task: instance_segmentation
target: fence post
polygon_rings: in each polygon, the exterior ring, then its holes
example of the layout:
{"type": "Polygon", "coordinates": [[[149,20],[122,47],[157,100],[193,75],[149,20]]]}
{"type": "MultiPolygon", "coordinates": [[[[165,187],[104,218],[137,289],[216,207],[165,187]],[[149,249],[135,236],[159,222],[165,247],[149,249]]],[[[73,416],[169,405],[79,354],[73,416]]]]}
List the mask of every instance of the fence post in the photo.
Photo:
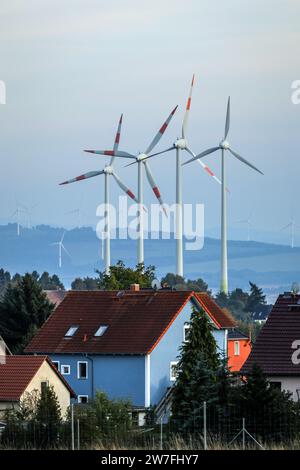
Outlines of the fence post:
{"type": "Polygon", "coordinates": [[[160,450],[163,450],[163,416],[162,414],[160,421],[160,450]]]}
{"type": "Polygon", "coordinates": [[[71,446],[72,450],[75,450],[75,446],[74,433],[74,405],[72,402],[71,407],[71,446]]]}
{"type": "Polygon", "coordinates": [[[80,450],[80,422],[78,418],[77,421],[77,449],[80,450]]]}
{"type": "Polygon", "coordinates": [[[245,449],[245,418],[243,418],[242,423],[242,447],[244,451],[245,449]]]}
{"type": "Polygon", "coordinates": [[[204,450],[207,450],[207,404],[205,400],[203,403],[203,436],[204,446],[204,450]]]}

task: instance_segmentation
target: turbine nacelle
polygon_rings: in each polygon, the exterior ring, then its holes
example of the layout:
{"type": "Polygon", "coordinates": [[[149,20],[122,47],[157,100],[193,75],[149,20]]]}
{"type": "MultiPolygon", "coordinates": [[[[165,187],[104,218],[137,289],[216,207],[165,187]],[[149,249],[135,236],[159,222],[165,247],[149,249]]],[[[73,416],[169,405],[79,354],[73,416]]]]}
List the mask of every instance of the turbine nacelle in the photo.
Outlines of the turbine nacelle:
{"type": "Polygon", "coordinates": [[[229,142],[226,140],[222,140],[219,145],[220,145],[220,148],[224,150],[228,150],[230,147],[229,142]]]}
{"type": "Polygon", "coordinates": [[[103,170],[105,174],[107,174],[112,175],[113,173],[113,169],[111,165],[107,165],[109,166],[105,166],[104,170],[103,170]]]}
{"type": "Polygon", "coordinates": [[[138,162],[142,161],[148,157],[148,155],[144,153],[140,153],[136,158],[138,162]]]}
{"type": "Polygon", "coordinates": [[[186,139],[182,138],[181,139],[177,139],[175,143],[173,144],[175,148],[179,149],[184,150],[188,147],[188,143],[186,139]]]}

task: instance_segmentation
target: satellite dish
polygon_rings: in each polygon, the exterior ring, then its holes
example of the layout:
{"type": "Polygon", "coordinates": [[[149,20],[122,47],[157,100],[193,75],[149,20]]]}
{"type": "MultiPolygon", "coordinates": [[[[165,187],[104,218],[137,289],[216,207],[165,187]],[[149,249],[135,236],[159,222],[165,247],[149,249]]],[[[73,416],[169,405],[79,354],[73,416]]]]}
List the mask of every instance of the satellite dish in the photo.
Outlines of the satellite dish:
{"type": "Polygon", "coordinates": [[[152,289],[156,290],[160,289],[161,285],[159,280],[158,279],[154,279],[151,283],[151,285],[152,289]]]}
{"type": "Polygon", "coordinates": [[[292,285],[291,290],[292,294],[296,296],[299,292],[300,288],[299,289],[299,284],[296,282],[295,281],[292,285]]]}

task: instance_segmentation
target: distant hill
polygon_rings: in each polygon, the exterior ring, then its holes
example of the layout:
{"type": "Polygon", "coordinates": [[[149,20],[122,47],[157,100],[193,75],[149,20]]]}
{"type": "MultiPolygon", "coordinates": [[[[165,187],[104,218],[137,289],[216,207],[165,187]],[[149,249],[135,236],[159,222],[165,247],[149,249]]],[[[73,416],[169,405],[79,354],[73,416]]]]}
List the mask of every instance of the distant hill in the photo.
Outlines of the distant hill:
{"type": "MultiPolygon", "coordinates": [[[[0,225],[0,266],[8,270],[12,273],[36,270],[40,272],[45,271],[58,274],[67,288],[76,276],[93,276],[95,269],[103,270],[103,262],[100,257],[101,253],[101,242],[92,228],[79,228],[66,231],[64,243],[70,254],[70,258],[63,252],[63,266],[59,270],[58,263],[58,247],[50,244],[60,240],[64,229],[41,225],[30,229],[22,228],[21,235],[17,236],[16,224],[0,225]]],[[[258,242],[236,241],[229,241],[228,247],[229,261],[230,288],[240,287],[247,288],[249,280],[256,282],[270,293],[289,288],[294,281],[300,281],[300,248],[291,248],[287,246],[258,242]]],[[[218,289],[219,277],[220,241],[213,238],[206,238],[203,249],[199,251],[184,251],[185,277],[194,279],[200,277],[206,280],[212,289],[218,289]]],[[[175,270],[175,240],[155,240],[147,239],[145,243],[145,253],[146,265],[152,264],[156,266],[158,277],[175,270]]],[[[120,259],[124,261],[126,265],[132,266],[136,264],[137,245],[134,240],[121,240],[111,241],[112,264],[120,259]]]]}

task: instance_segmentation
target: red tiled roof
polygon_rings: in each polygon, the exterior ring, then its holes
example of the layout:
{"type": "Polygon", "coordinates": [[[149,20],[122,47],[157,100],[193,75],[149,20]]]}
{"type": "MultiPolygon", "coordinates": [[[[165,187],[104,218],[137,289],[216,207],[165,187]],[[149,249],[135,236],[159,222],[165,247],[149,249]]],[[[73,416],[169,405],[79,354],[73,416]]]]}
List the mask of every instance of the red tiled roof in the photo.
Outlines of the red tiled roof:
{"type": "Polygon", "coordinates": [[[18,401],[37,372],[45,360],[46,360],[68,389],[72,397],[76,396],[71,388],[60,373],[57,370],[48,357],[43,355],[44,356],[6,356],[4,364],[0,364],[0,401],[18,401]]]}
{"type": "Polygon", "coordinates": [[[207,294],[203,294],[184,291],[152,291],[126,292],[120,295],[114,291],[70,291],[49,318],[27,347],[25,352],[34,353],[87,353],[110,354],[142,354],[149,353],[156,345],[188,301],[194,296],[215,322],[217,326],[222,328],[234,326],[232,321],[210,298],[207,294]],[[94,334],[100,325],[107,325],[108,329],[103,336],[96,338],[94,334]],[[79,327],[73,337],[65,338],[66,332],[73,324],[79,327]]]}
{"type": "Polygon", "coordinates": [[[202,293],[197,293],[196,291],[195,295],[202,307],[211,317],[217,325],[221,328],[234,328],[236,325],[236,323],[232,316],[227,312],[221,309],[211,297],[210,295],[204,292],[202,293]]]}
{"type": "Polygon", "coordinates": [[[292,355],[294,351],[291,344],[296,340],[300,340],[300,304],[300,295],[290,295],[280,295],[277,300],[270,314],[257,339],[247,360],[242,369],[242,373],[247,374],[254,363],[260,365],[266,375],[295,375],[300,376],[300,365],[293,364],[292,359],[292,355]]]}

